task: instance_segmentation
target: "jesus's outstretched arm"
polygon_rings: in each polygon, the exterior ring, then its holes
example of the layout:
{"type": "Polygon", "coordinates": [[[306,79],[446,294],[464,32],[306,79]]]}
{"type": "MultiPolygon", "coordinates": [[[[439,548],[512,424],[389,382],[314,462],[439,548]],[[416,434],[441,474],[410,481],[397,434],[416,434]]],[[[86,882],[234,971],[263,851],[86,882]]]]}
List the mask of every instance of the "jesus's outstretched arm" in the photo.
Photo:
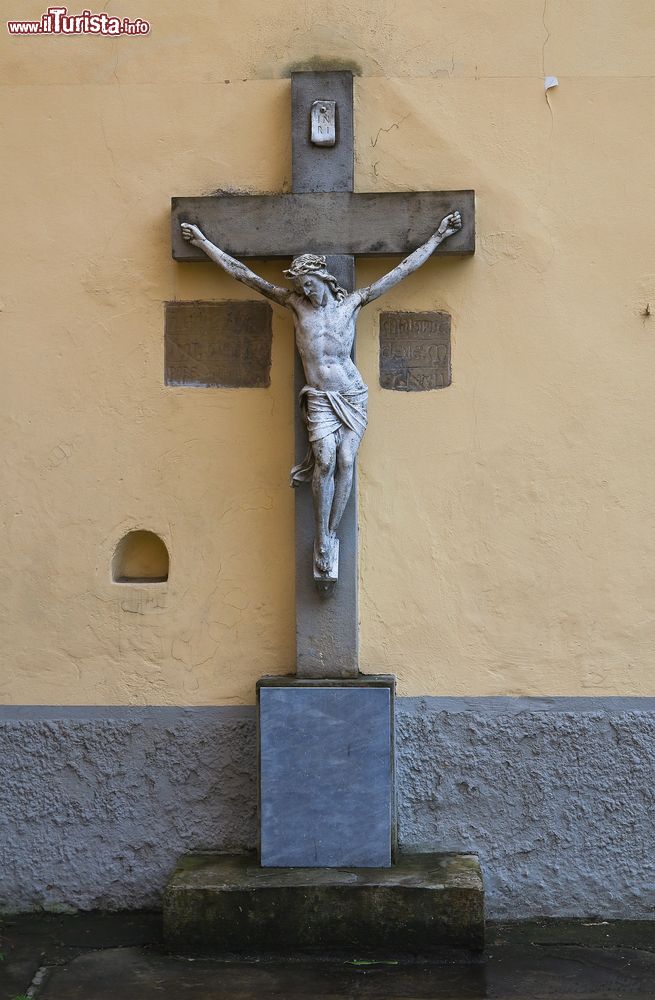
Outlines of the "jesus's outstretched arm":
{"type": "Polygon", "coordinates": [[[352,295],[359,298],[362,305],[372,301],[389,290],[427,261],[437,247],[446,239],[461,229],[462,225],[460,213],[455,211],[443,219],[437,231],[431,236],[429,240],[414,251],[392,270],[370,285],[357,290],[352,295]]]}
{"type": "Polygon", "coordinates": [[[242,263],[220,249],[208,240],[197,226],[189,223],[181,223],[181,228],[184,239],[200,249],[215,263],[235,279],[247,285],[273,301],[285,306],[291,294],[290,290],[274,285],[262,278],[242,263]]]}

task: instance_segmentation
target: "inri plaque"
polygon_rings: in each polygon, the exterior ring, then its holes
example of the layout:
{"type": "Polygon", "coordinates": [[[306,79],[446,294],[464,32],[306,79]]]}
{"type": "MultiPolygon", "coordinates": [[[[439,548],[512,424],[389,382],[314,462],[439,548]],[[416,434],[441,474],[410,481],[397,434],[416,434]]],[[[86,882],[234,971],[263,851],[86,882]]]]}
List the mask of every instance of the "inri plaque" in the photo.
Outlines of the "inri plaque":
{"type": "Polygon", "coordinates": [[[380,384],[383,388],[402,391],[423,391],[443,388],[451,384],[451,351],[450,342],[451,316],[446,312],[431,311],[427,312],[381,312],[380,317],[380,384]]]}
{"type": "Polygon", "coordinates": [[[165,322],[165,380],[167,385],[235,388],[246,387],[269,387],[270,381],[272,330],[272,311],[268,303],[261,301],[174,301],[166,303],[165,322]]]}

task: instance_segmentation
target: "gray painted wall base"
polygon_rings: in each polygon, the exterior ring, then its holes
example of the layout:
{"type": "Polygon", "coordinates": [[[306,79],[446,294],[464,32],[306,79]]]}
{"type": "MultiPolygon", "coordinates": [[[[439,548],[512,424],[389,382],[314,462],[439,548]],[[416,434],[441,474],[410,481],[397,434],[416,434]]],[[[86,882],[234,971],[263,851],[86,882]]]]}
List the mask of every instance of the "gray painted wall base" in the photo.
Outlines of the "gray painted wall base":
{"type": "MultiPolygon", "coordinates": [[[[654,918],[655,902],[655,699],[399,698],[396,703],[396,760],[400,844],[478,854],[485,874],[487,916],[492,919],[556,917],[654,918]]],[[[156,906],[179,856],[192,850],[244,851],[257,846],[255,708],[83,708],[5,707],[0,709],[0,907],[7,911],[74,908],[111,909],[156,906]]]]}

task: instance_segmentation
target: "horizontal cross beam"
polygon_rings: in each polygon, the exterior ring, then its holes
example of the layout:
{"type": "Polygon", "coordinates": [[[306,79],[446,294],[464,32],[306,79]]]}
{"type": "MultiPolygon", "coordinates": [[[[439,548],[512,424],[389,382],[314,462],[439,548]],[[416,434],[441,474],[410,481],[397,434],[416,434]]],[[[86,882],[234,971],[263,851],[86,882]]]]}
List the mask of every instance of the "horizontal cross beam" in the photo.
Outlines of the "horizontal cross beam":
{"type": "Polygon", "coordinates": [[[173,259],[180,261],[207,261],[206,255],[181,237],[180,222],[197,224],[211,241],[233,256],[266,258],[289,257],[308,252],[330,255],[405,255],[426,241],[435,231],[443,217],[452,211],[460,210],[463,223],[462,229],[439,248],[438,255],[462,255],[475,253],[474,191],[469,190],[440,192],[361,193],[337,192],[267,195],[234,195],[172,198],[172,235],[173,259]]]}

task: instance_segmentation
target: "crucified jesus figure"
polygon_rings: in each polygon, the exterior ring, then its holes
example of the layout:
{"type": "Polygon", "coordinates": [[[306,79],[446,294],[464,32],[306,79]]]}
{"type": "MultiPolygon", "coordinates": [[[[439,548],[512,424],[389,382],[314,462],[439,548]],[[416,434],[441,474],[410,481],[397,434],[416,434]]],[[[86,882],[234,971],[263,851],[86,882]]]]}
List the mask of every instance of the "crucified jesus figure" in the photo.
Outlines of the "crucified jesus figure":
{"type": "Polygon", "coordinates": [[[296,344],[303,364],[306,383],[300,394],[300,402],[309,437],[309,449],[303,461],[291,470],[292,486],[311,480],[315,517],[314,574],[318,584],[336,582],[338,559],[337,531],[351,491],[355,458],[367,424],[368,389],[351,358],[357,319],[361,308],[389,290],[426,262],[438,246],[462,227],[460,212],[455,211],[444,218],[435,233],[397,266],[372,284],[348,293],[327,270],[325,257],[307,254],[295,258],[285,275],[293,281],[293,289],[279,287],[268,282],[210,242],[196,225],[181,223],[183,237],[233,277],[291,311],[294,318],[296,344]]]}

